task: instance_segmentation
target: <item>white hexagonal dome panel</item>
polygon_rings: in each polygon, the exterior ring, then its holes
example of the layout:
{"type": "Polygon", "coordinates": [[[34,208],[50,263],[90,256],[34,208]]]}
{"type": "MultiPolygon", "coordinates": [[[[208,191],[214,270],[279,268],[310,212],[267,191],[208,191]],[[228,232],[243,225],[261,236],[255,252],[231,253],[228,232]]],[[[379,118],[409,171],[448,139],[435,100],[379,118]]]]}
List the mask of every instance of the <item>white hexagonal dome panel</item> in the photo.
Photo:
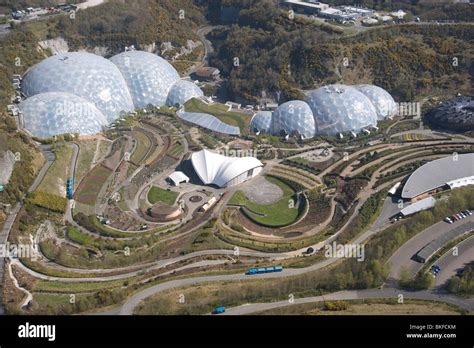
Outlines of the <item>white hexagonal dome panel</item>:
{"type": "Polygon", "coordinates": [[[172,86],[180,79],[179,75],[172,65],[158,55],[142,51],[127,51],[112,57],[110,61],[114,63],[122,73],[128,85],[136,108],[144,108],[149,105],[158,106],[162,106],[166,105],[169,92],[172,86]]]}
{"type": "Polygon", "coordinates": [[[367,96],[372,103],[375,107],[377,114],[378,120],[383,120],[387,118],[396,114],[397,110],[397,105],[394,100],[392,96],[384,89],[380,87],[374,85],[364,84],[352,86],[367,96]]]}
{"type": "Polygon", "coordinates": [[[106,117],[109,122],[115,121],[121,114],[133,111],[134,107],[127,85],[119,69],[107,59],[90,53],[80,52],[72,52],[49,57],[31,68],[24,77],[22,84],[23,93],[30,97],[41,93],[52,92],[63,92],[77,95],[94,104],[106,117]]]}
{"type": "Polygon", "coordinates": [[[88,135],[101,132],[102,127],[107,125],[107,121],[105,117],[93,104],[82,98],[72,94],[57,92],[49,92],[32,96],[19,104],[19,108],[23,114],[24,127],[34,135],[40,138],[49,138],[59,134],[76,133],[88,135]]]}
{"type": "Polygon", "coordinates": [[[313,137],[315,134],[315,122],[312,110],[306,102],[297,100],[290,101],[283,104],[278,107],[273,114],[272,122],[273,134],[279,134],[283,131],[287,134],[291,134],[295,132],[307,138],[313,137]]]}
{"type": "Polygon", "coordinates": [[[344,132],[351,131],[358,132],[363,128],[368,126],[377,124],[377,113],[373,104],[363,93],[352,87],[337,84],[325,86],[311,92],[306,99],[314,114],[316,134],[325,135],[334,135],[340,132],[344,132]]]}
{"type": "Polygon", "coordinates": [[[204,96],[203,92],[195,83],[188,81],[184,80],[180,80],[174,84],[170,90],[168,95],[167,104],[169,106],[183,105],[189,100],[193,98],[198,98],[204,96]]]}

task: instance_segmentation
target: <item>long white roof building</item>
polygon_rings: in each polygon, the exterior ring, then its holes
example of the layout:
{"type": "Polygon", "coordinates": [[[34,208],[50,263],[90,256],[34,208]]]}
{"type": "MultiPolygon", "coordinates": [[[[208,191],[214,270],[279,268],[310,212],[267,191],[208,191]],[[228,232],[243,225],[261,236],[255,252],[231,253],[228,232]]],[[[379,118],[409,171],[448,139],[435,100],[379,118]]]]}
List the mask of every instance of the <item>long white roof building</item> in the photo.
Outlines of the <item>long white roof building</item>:
{"type": "Polygon", "coordinates": [[[195,171],[203,183],[207,185],[213,184],[219,187],[229,187],[239,184],[252,178],[259,174],[263,166],[263,165],[257,158],[251,157],[227,157],[207,150],[203,150],[192,154],[191,161],[195,171]]]}
{"type": "Polygon", "coordinates": [[[402,193],[402,198],[411,199],[423,194],[429,192],[447,185],[450,189],[474,184],[474,152],[467,154],[460,154],[456,156],[450,156],[429,162],[416,170],[409,178],[404,186],[402,193]]]}

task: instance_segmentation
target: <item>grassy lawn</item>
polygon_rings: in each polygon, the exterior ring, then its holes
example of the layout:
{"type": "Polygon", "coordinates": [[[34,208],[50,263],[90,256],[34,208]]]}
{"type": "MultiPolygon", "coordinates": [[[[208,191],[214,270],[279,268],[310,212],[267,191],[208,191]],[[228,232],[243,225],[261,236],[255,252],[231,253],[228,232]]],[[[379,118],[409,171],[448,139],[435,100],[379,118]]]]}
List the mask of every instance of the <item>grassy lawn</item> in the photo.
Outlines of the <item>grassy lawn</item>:
{"type": "Polygon", "coordinates": [[[131,157],[131,161],[136,164],[141,164],[141,162],[145,160],[151,145],[151,142],[147,135],[142,132],[138,130],[134,130],[133,132],[133,136],[137,142],[137,144],[136,148],[131,157]]]}
{"type": "Polygon", "coordinates": [[[66,184],[69,173],[70,164],[73,153],[72,148],[66,145],[58,145],[55,151],[56,159],[49,169],[46,175],[41,183],[38,188],[38,191],[49,193],[64,197],[66,193],[66,184]]]}
{"type": "Polygon", "coordinates": [[[283,191],[283,195],[281,199],[274,203],[266,205],[260,205],[249,200],[242,191],[237,191],[228,203],[231,205],[237,205],[244,206],[256,214],[253,214],[245,210],[243,211],[247,217],[254,221],[263,225],[272,227],[283,226],[290,224],[296,220],[299,214],[298,209],[289,207],[289,201],[294,199],[295,193],[293,189],[281,181],[273,177],[266,177],[266,180],[280,187],[283,191]]]}
{"type": "Polygon", "coordinates": [[[151,204],[155,204],[159,202],[166,204],[170,206],[174,205],[179,194],[177,192],[169,191],[163,189],[156,186],[153,186],[150,190],[148,194],[148,200],[151,204]]]}
{"type": "Polygon", "coordinates": [[[207,105],[200,101],[196,99],[192,99],[185,104],[185,110],[188,112],[201,112],[210,114],[216,117],[220,120],[230,125],[239,127],[240,131],[242,135],[248,134],[251,118],[251,116],[243,113],[237,112],[228,112],[228,107],[222,104],[216,103],[212,105],[207,105]]]}
{"type": "Polygon", "coordinates": [[[97,140],[82,140],[77,142],[80,147],[76,169],[74,184],[76,188],[80,181],[90,169],[92,161],[93,161],[95,152],[97,148],[97,140]]]}

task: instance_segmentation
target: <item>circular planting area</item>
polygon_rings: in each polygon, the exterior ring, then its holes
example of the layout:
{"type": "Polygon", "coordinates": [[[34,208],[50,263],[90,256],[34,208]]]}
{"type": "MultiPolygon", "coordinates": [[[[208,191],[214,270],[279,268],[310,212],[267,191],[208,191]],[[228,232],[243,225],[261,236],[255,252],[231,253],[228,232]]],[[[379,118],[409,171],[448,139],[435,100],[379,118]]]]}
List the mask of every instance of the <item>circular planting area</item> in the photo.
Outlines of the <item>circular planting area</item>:
{"type": "Polygon", "coordinates": [[[242,212],[247,218],[260,225],[268,227],[278,227],[287,226],[297,221],[305,207],[305,199],[298,199],[294,189],[284,182],[274,177],[268,176],[262,177],[255,180],[244,190],[236,192],[229,202],[229,205],[239,206],[242,212]]]}
{"type": "Polygon", "coordinates": [[[198,203],[202,201],[204,199],[200,196],[196,195],[192,196],[189,199],[190,202],[194,203],[198,203]]]}

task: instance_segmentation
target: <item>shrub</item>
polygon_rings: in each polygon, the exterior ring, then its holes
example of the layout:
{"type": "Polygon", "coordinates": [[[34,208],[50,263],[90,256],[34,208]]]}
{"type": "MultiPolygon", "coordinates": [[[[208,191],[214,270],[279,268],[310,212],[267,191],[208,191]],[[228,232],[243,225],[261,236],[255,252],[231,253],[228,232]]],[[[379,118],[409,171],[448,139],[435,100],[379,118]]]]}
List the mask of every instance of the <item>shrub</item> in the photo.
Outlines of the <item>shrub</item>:
{"type": "Polygon", "coordinates": [[[50,210],[55,212],[64,213],[66,209],[67,199],[63,197],[48,193],[44,192],[35,192],[30,196],[29,201],[30,203],[50,210]]]}

